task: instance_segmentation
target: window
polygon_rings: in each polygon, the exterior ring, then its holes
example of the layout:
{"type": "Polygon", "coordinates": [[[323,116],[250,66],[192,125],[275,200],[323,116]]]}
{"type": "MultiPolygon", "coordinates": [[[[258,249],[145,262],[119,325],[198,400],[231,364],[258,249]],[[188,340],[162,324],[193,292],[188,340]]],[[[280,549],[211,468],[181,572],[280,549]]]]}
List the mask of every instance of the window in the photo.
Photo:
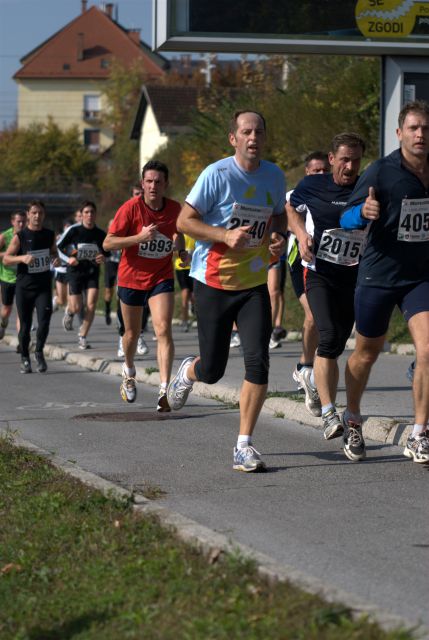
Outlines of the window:
{"type": "Polygon", "coordinates": [[[95,153],[100,150],[100,129],[84,129],[84,144],[88,150],[95,153]]]}
{"type": "Polygon", "coordinates": [[[84,95],[84,119],[89,120],[95,120],[99,118],[100,114],[100,95],[84,95]]]}
{"type": "Polygon", "coordinates": [[[109,68],[110,64],[110,61],[108,59],[102,58],[100,61],[100,67],[104,69],[109,68]]]}

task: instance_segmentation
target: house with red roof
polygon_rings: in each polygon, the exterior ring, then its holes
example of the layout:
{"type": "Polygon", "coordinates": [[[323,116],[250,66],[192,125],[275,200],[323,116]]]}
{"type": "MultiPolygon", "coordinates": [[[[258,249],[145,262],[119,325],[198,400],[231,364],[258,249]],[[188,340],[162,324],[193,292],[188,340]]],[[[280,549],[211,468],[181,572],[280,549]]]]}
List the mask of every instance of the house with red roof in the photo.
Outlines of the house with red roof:
{"type": "Polygon", "coordinates": [[[140,29],[126,29],[114,19],[114,3],[102,3],[101,8],[94,5],[89,7],[87,0],[81,0],[81,14],[21,59],[21,67],[14,76],[18,86],[18,128],[26,127],[35,122],[45,123],[50,116],[62,129],[76,124],[86,146],[92,151],[102,153],[113,144],[113,131],[101,124],[101,112],[106,107],[103,86],[109,76],[112,63],[115,58],[127,67],[137,62],[141,64],[147,75],[148,82],[158,83],[165,75],[169,65],[165,58],[151,51],[150,47],[140,41],[140,29]]]}

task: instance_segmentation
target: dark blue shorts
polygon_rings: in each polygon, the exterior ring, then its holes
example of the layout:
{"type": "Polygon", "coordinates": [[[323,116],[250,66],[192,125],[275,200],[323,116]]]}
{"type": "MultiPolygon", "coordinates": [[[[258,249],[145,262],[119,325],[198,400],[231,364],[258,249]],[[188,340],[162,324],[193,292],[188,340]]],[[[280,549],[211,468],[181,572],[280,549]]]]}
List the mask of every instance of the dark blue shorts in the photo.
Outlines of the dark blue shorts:
{"type": "Polygon", "coordinates": [[[155,285],[151,290],[141,290],[125,287],[118,287],[118,298],[125,304],[132,306],[145,306],[150,298],[161,293],[170,293],[174,292],[174,279],[168,279],[155,285]]]}
{"type": "Polygon", "coordinates": [[[358,286],[355,292],[355,309],[356,329],[362,335],[369,338],[381,337],[387,333],[390,319],[395,305],[399,307],[406,322],[417,313],[429,311],[429,280],[404,287],[388,289],[378,287],[358,286]]]}

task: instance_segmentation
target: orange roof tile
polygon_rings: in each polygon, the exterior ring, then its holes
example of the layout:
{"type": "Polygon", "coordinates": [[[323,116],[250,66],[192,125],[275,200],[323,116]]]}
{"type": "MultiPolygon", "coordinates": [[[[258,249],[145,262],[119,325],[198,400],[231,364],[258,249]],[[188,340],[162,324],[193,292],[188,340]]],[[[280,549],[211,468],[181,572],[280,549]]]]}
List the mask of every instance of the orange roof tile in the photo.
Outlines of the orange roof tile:
{"type": "Polygon", "coordinates": [[[139,59],[150,78],[162,77],[169,62],[158,54],[152,52],[149,47],[140,41],[136,31],[125,29],[97,7],[92,6],[21,59],[22,66],[14,76],[15,79],[106,79],[110,74],[109,62],[113,57],[125,64],[129,64],[139,59]]]}

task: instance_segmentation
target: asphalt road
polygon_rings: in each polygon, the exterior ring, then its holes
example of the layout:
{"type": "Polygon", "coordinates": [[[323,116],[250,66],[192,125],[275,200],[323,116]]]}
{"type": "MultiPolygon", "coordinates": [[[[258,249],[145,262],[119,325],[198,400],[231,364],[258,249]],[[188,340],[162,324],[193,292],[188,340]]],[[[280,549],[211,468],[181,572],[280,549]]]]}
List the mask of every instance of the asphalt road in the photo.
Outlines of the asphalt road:
{"type": "MultiPolygon", "coordinates": [[[[49,362],[48,374],[20,375],[17,356],[11,348],[0,342],[1,408],[0,427],[16,431],[25,439],[109,480],[137,490],[156,488],[165,492],[159,502],[175,511],[274,558],[279,565],[286,564],[412,623],[422,622],[428,628],[429,520],[428,497],[429,465],[417,465],[404,458],[400,447],[368,441],[368,459],[356,465],[346,460],[337,441],[324,442],[320,430],[263,413],[258,424],[255,443],[269,466],[267,474],[242,474],[232,471],[232,450],[237,435],[238,412],[218,402],[192,395],[182,411],[161,416],[156,414],[156,388],[140,384],[137,404],[127,406],[119,398],[119,378],[61,362],[49,362]]],[[[411,358],[389,355],[374,373],[367,402],[382,415],[412,415],[409,387],[403,375],[411,358]]],[[[278,388],[293,388],[290,378],[299,346],[287,345],[273,353],[273,368],[281,367],[284,373],[271,383],[278,388]]],[[[110,358],[115,358],[116,334],[98,318],[93,334],[93,353],[110,351],[110,358]]],[[[225,382],[237,385],[241,374],[240,354],[232,352],[225,382]]],[[[70,342],[70,349],[75,347],[75,335],[60,333],[59,318],[55,316],[50,341],[70,342]]],[[[195,334],[177,334],[177,352],[195,352],[195,334]]],[[[155,344],[149,340],[152,352],[146,360],[151,367],[155,344]]]]}

